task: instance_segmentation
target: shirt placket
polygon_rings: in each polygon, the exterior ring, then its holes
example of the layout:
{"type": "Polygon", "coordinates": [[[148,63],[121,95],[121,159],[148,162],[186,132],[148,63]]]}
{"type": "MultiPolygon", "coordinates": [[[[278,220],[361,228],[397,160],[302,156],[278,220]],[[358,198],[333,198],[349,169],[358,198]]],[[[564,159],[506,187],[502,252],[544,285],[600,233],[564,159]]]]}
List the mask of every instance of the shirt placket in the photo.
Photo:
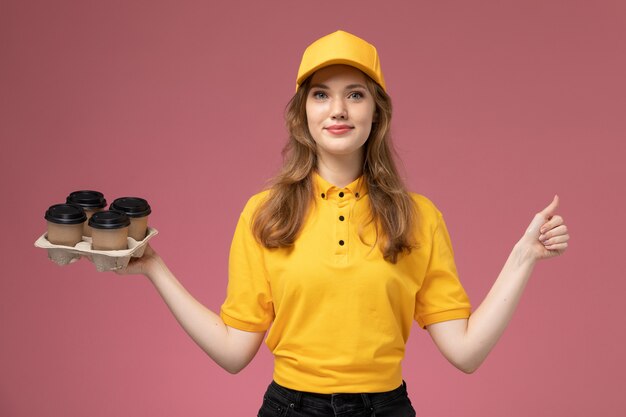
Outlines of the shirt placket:
{"type": "Polygon", "coordinates": [[[335,219],[334,220],[336,224],[335,231],[335,254],[337,262],[344,263],[348,261],[349,245],[350,247],[349,223],[350,207],[353,197],[351,193],[348,189],[337,189],[333,194],[333,199],[336,203],[335,219]]]}

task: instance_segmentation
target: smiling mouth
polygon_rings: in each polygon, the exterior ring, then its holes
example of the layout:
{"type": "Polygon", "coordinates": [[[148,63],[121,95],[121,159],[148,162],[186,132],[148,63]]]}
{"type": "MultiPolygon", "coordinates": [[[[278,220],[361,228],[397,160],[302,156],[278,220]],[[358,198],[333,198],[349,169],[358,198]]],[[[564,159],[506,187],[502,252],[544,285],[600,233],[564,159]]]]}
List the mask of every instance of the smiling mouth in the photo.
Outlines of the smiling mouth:
{"type": "Polygon", "coordinates": [[[334,127],[330,127],[326,128],[326,130],[335,135],[340,135],[348,132],[353,129],[352,127],[348,126],[338,126],[334,127]]]}

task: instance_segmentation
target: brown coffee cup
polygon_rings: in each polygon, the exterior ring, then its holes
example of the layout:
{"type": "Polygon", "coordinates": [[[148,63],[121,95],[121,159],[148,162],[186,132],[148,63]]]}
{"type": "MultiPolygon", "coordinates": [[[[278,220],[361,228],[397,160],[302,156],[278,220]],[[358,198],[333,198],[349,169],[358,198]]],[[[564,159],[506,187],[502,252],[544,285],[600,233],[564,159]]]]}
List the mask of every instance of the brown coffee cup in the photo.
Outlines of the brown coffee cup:
{"type": "Polygon", "coordinates": [[[70,204],[57,204],[50,207],[46,212],[44,217],[47,221],[47,228],[48,226],[47,237],[48,241],[53,244],[73,247],[82,240],[83,225],[86,221],[87,217],[82,207],[70,204]]]}
{"type": "Polygon", "coordinates": [[[95,212],[89,220],[89,225],[92,229],[92,249],[97,250],[124,250],[128,248],[128,233],[130,220],[125,213],[111,210],[95,212]]]}
{"type": "Polygon", "coordinates": [[[67,203],[81,206],[84,210],[88,220],[84,223],[83,230],[83,236],[92,236],[92,230],[88,223],[89,220],[94,213],[102,210],[107,206],[106,200],[101,192],[90,190],[81,190],[70,193],[66,200],[67,203]]]}
{"type": "Polygon", "coordinates": [[[131,222],[129,230],[129,237],[130,237],[137,241],[141,241],[147,236],[148,218],[151,212],[151,207],[145,199],[137,197],[124,197],[114,200],[109,209],[124,212],[129,217],[131,222]]]}

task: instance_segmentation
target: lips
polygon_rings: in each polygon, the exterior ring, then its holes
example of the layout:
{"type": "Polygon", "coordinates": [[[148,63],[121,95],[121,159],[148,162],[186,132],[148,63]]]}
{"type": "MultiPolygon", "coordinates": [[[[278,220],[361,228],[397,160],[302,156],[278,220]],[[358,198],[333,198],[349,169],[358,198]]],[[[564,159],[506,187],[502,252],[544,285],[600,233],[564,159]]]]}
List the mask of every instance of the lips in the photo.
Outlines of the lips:
{"type": "Polygon", "coordinates": [[[348,125],[333,125],[325,128],[325,129],[331,133],[336,135],[340,135],[348,132],[353,129],[353,127],[348,125]]]}

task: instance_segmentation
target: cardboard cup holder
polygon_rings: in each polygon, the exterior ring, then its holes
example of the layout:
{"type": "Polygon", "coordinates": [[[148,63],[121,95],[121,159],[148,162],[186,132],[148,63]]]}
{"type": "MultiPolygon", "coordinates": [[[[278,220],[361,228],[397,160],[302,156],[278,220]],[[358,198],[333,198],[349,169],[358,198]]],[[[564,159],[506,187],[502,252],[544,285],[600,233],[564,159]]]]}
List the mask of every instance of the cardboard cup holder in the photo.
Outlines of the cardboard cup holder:
{"type": "Polygon", "coordinates": [[[47,239],[47,232],[40,236],[35,243],[35,247],[47,249],[49,259],[58,265],[63,266],[78,261],[81,257],[85,257],[95,264],[96,268],[99,272],[116,270],[126,267],[132,257],[142,257],[149,240],[159,233],[155,228],[148,227],[147,234],[144,240],[138,241],[128,236],[128,249],[122,250],[95,250],[91,249],[92,237],[83,236],[81,242],[77,243],[74,247],[61,245],[57,245],[50,243],[47,239]]]}

